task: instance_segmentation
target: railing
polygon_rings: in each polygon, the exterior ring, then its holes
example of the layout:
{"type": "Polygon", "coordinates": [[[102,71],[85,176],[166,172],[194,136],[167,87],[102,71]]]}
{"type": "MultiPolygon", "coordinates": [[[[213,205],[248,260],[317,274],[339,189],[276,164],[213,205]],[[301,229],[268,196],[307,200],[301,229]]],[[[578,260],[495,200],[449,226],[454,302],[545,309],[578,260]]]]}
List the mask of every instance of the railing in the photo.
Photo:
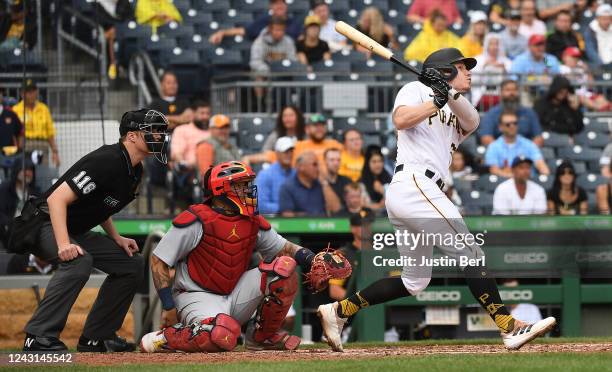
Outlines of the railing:
{"type": "Polygon", "coordinates": [[[151,102],[153,98],[147,81],[151,81],[155,89],[155,93],[159,96],[161,95],[161,91],[160,82],[153,64],[148,54],[143,51],[139,51],[132,56],[128,68],[128,76],[131,84],[137,87],[138,93],[138,107],[144,107],[151,102]]]}

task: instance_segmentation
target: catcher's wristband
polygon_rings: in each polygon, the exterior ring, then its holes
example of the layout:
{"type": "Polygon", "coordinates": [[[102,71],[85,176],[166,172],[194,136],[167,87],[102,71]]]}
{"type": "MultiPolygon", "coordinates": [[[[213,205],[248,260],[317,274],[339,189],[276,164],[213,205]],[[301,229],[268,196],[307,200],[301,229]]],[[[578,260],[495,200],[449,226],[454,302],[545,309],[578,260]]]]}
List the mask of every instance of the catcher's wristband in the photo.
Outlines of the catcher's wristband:
{"type": "Polygon", "coordinates": [[[158,290],[158,294],[162,305],[163,310],[170,310],[176,307],[172,296],[172,291],[170,287],[166,287],[158,290]]]}
{"type": "Polygon", "coordinates": [[[302,269],[303,272],[309,272],[311,268],[312,262],[315,256],[313,252],[306,248],[302,248],[295,253],[294,258],[298,264],[302,269]]]}

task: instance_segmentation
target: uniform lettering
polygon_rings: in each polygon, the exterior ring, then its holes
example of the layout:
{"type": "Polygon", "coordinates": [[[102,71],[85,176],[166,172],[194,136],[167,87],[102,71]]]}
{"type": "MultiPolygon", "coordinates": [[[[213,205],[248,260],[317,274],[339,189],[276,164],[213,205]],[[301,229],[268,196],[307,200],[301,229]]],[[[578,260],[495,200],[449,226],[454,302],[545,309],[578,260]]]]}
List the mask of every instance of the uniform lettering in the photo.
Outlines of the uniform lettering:
{"type": "Polygon", "coordinates": [[[88,176],[84,176],[81,181],[77,183],[77,187],[80,189],[81,189],[92,179],[88,176]]]}
{"type": "Polygon", "coordinates": [[[72,180],[77,186],[78,184],[82,178],[86,173],[85,171],[81,171],[78,175],[73,178],[72,180]]]}
{"type": "Polygon", "coordinates": [[[96,188],[96,184],[93,182],[89,182],[83,189],[83,194],[88,194],[96,188]]]}
{"type": "Polygon", "coordinates": [[[434,118],[437,116],[438,116],[438,111],[433,114],[429,116],[428,121],[429,126],[432,126],[433,125],[432,120],[434,118]]]}
{"type": "Polygon", "coordinates": [[[81,171],[79,174],[72,179],[76,186],[83,191],[83,194],[87,194],[91,192],[96,188],[96,184],[94,182],[90,182],[92,177],[86,176],[86,171],[81,171]]]}

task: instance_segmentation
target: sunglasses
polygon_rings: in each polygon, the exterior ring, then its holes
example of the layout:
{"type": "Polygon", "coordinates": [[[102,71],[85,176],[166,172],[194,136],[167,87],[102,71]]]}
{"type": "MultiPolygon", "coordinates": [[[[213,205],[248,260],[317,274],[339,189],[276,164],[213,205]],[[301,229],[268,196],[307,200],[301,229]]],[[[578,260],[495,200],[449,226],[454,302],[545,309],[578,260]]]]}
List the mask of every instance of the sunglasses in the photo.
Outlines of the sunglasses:
{"type": "Polygon", "coordinates": [[[514,126],[515,126],[519,123],[516,121],[512,121],[508,122],[503,122],[502,125],[507,127],[514,126]]]}

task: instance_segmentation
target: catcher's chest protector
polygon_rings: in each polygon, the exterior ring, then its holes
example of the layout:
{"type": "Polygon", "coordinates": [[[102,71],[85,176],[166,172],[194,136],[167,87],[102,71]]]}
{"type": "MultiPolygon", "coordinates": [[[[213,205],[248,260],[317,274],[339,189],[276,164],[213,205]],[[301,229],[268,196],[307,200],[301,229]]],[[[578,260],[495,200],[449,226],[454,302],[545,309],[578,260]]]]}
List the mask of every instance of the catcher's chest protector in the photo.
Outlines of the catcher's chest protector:
{"type": "Polygon", "coordinates": [[[203,224],[203,236],[197,247],[190,253],[187,259],[188,272],[192,280],[204,289],[217,294],[226,295],[230,294],[242,275],[248,267],[256,241],[259,229],[269,230],[271,228],[268,222],[261,216],[249,217],[241,215],[237,216],[226,216],[216,212],[206,205],[201,204],[190,207],[190,212],[196,215],[203,224]]]}

